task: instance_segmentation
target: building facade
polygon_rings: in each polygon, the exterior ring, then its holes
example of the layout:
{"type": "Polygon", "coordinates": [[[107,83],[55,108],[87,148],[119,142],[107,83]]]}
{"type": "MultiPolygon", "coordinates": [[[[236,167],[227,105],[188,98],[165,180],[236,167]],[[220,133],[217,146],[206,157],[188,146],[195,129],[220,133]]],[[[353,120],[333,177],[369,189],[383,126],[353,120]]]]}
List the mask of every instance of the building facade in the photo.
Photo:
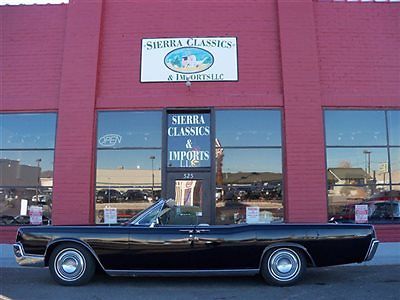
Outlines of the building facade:
{"type": "Polygon", "coordinates": [[[249,222],[277,223],[282,222],[366,222],[375,224],[381,241],[400,241],[400,56],[399,25],[400,3],[356,3],[305,0],[213,1],[126,1],[94,0],[75,1],[62,5],[0,7],[3,26],[1,36],[1,126],[0,188],[1,242],[13,242],[17,226],[32,222],[32,211],[40,211],[42,225],[55,224],[83,224],[123,222],[161,197],[174,198],[181,207],[194,207],[200,222],[222,224],[249,222]]]}

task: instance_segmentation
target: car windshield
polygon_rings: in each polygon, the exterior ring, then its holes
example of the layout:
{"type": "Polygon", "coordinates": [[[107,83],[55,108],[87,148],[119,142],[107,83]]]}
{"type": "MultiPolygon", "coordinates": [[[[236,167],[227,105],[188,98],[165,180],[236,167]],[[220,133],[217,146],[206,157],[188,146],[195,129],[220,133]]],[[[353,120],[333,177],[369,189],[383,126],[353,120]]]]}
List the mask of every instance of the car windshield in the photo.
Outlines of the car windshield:
{"type": "MultiPolygon", "coordinates": [[[[132,224],[136,221],[143,218],[146,215],[157,206],[161,203],[159,202],[165,202],[163,201],[165,200],[161,199],[152,205],[148,207],[131,218],[131,219],[124,223],[126,225],[132,224]]],[[[157,212],[160,210],[156,209],[153,211],[157,212]]],[[[151,214],[152,215],[150,212],[149,216],[149,218],[151,214]]],[[[148,218],[146,217],[145,217],[146,219],[148,218]]]]}

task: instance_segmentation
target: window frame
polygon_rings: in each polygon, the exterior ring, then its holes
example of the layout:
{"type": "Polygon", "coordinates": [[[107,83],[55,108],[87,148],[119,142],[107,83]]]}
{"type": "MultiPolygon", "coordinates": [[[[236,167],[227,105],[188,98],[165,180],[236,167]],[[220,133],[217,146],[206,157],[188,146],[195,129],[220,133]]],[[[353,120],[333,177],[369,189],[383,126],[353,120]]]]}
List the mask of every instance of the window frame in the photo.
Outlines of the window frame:
{"type": "MultiPolygon", "coordinates": [[[[97,223],[96,220],[96,195],[98,190],[107,188],[104,186],[98,186],[97,183],[98,156],[98,151],[134,151],[153,150],[161,151],[160,164],[162,171],[162,157],[164,152],[163,147],[163,130],[162,132],[163,124],[162,119],[163,113],[163,109],[137,109],[120,109],[106,110],[103,109],[95,111],[96,121],[95,132],[94,130],[95,143],[93,149],[94,153],[93,157],[94,161],[93,163],[94,167],[94,177],[92,186],[93,196],[93,205],[92,203],[93,211],[93,222],[96,224],[107,224],[105,223],[97,223]],[[160,138],[161,138],[159,147],[151,146],[122,146],[102,147],[98,147],[99,121],[99,114],[104,113],[154,113],[157,112],[160,114],[160,138]]],[[[108,188],[115,189],[123,188],[132,189],[136,188],[132,185],[109,185],[108,188]]],[[[163,183],[161,178],[161,182],[160,186],[162,190],[163,183]]],[[[134,218],[137,216],[133,216],[130,218],[134,218]]]]}
{"type": "MultiPolygon", "coordinates": [[[[0,115],[54,115],[54,136],[52,137],[54,141],[53,143],[53,147],[31,147],[21,148],[17,147],[7,148],[3,148],[0,142],[0,152],[30,152],[39,151],[52,152],[53,164],[52,168],[53,176],[53,180],[54,180],[54,161],[55,157],[56,149],[58,126],[58,111],[54,110],[46,110],[44,111],[4,111],[0,112],[0,115]]],[[[17,185],[13,186],[7,185],[0,185],[0,189],[36,189],[38,188],[38,185],[33,186],[29,185],[17,185]]],[[[5,226],[32,226],[32,224],[1,224],[0,227],[5,226]]],[[[51,190],[52,195],[53,193],[54,183],[53,182],[52,186],[45,187],[46,190],[51,190]]],[[[51,212],[49,220],[51,223],[52,217],[52,213],[51,212]]],[[[45,226],[46,224],[36,225],[34,226],[45,226]]],[[[52,198],[51,203],[53,202],[53,194],[50,198],[52,198]]]]}
{"type": "MultiPolygon", "coordinates": [[[[400,186],[400,183],[393,183],[392,178],[392,172],[391,168],[392,164],[391,155],[391,149],[396,148],[400,148],[400,145],[390,145],[389,130],[389,123],[388,112],[393,111],[400,111],[400,109],[396,108],[347,108],[327,107],[323,107],[322,111],[323,115],[324,144],[325,150],[325,180],[327,212],[328,222],[330,218],[329,211],[330,204],[329,199],[328,162],[328,149],[357,149],[376,148],[385,149],[386,151],[388,162],[388,169],[387,171],[389,179],[389,184],[377,184],[377,186],[384,186],[389,187],[389,191],[393,191],[393,186],[400,186]],[[378,111],[382,111],[384,114],[385,122],[384,126],[385,130],[385,138],[386,142],[385,145],[364,145],[360,146],[352,145],[327,145],[327,135],[326,112],[330,111],[348,111],[346,112],[355,111],[359,112],[378,111]]],[[[334,186],[347,187],[368,187],[368,184],[354,185],[356,184],[339,184],[334,186]]],[[[385,225],[398,224],[392,221],[393,222],[380,223],[368,222],[368,224],[381,224],[385,225]]],[[[394,218],[392,215],[392,220],[394,218]]]]}

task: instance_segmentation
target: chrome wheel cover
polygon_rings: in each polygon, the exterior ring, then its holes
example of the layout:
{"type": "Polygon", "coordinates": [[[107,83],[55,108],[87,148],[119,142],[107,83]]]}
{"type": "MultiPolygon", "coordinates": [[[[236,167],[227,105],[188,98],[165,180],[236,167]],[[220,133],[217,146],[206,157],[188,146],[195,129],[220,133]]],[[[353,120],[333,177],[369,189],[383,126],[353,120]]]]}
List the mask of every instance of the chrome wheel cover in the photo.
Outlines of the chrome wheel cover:
{"type": "Polygon", "coordinates": [[[300,273],[301,267],[301,260],[298,254],[294,251],[285,247],[284,249],[278,249],[271,253],[267,261],[267,265],[269,272],[274,279],[280,281],[289,281],[293,279],[300,273]]]}
{"type": "Polygon", "coordinates": [[[54,268],[55,272],[59,278],[65,281],[75,281],[82,277],[86,269],[86,261],[84,256],[79,250],[72,248],[66,248],[59,252],[56,257],[54,261],[54,268]]]}

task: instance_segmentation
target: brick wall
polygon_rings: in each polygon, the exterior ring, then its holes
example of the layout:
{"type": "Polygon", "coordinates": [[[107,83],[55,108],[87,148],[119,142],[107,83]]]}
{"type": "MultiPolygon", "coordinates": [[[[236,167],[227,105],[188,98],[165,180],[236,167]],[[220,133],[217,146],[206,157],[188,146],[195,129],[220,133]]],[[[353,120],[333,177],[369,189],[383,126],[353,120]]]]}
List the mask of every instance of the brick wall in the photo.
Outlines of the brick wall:
{"type": "Polygon", "coordinates": [[[197,1],[177,0],[172,2],[159,0],[152,1],[105,1],[102,28],[100,63],[97,103],[98,108],[160,107],[173,106],[282,106],[282,90],[276,1],[241,1],[237,0],[205,1],[197,1]],[[238,40],[238,50],[239,82],[194,82],[189,93],[183,83],[140,83],[140,60],[141,38],[178,37],[193,37],[221,36],[235,36],[238,40]]]}
{"type": "MultiPolygon", "coordinates": [[[[261,107],[282,107],[284,114],[284,151],[286,218],[288,222],[326,222],[327,210],[325,175],[325,155],[322,113],[323,107],[400,107],[399,13],[400,4],[315,2],[311,0],[201,1],[178,0],[174,1],[153,0],[111,1],[107,0],[73,1],[66,5],[0,7],[2,29],[0,37],[1,111],[58,110],[55,169],[53,219],[55,224],[89,223],[93,221],[93,200],[96,109],[160,108],[168,106],[261,107]],[[194,82],[189,90],[181,83],[139,83],[141,38],[172,37],[185,37],[190,36],[236,36],[238,40],[239,82],[194,82]]],[[[379,225],[377,234],[381,240],[400,240],[398,225],[379,225]]],[[[1,241],[11,241],[15,235],[15,227],[1,228],[1,241]]]]}
{"type": "Polygon", "coordinates": [[[282,62],[284,99],[285,127],[285,182],[286,219],[290,222],[326,222],[327,216],[326,189],[323,124],[320,97],[320,84],[315,26],[312,2],[308,0],[299,0],[295,2],[286,0],[278,0],[278,10],[280,25],[280,35],[282,62]]]}
{"type": "Polygon", "coordinates": [[[320,67],[322,102],[323,106],[373,106],[399,106],[400,100],[400,40],[399,36],[400,28],[400,3],[314,3],[320,67]]]}
{"type": "Polygon", "coordinates": [[[95,103],[100,30],[102,7],[102,0],[89,2],[77,1],[70,3],[68,10],[61,82],[55,157],[53,204],[52,220],[54,224],[86,224],[93,221],[94,195],[93,187],[94,169],[93,148],[95,144],[94,132],[95,124],[95,103]]]}
{"type": "Polygon", "coordinates": [[[0,90],[1,110],[55,110],[58,104],[63,53],[66,12],[66,5],[52,5],[50,6],[0,6],[1,29],[0,40],[0,67],[1,81],[0,90]]]}

